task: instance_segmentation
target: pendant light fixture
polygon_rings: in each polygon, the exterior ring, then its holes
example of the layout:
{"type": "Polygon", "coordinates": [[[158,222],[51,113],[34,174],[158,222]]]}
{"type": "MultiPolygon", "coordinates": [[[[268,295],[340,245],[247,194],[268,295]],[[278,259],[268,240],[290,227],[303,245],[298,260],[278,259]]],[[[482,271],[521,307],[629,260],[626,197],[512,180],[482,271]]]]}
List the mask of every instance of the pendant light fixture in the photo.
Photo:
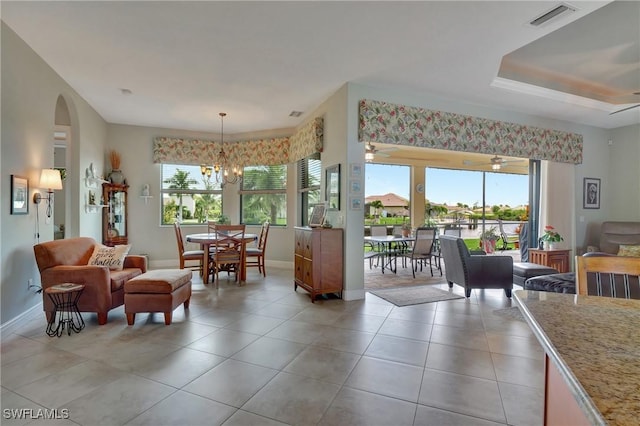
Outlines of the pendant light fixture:
{"type": "Polygon", "coordinates": [[[226,184],[234,184],[242,181],[242,168],[239,166],[230,164],[229,158],[224,150],[224,118],[227,114],[223,112],[219,113],[221,119],[221,148],[219,152],[217,160],[213,167],[205,165],[201,165],[201,171],[202,175],[207,177],[207,179],[211,177],[213,171],[215,173],[215,181],[223,186],[226,184]]]}

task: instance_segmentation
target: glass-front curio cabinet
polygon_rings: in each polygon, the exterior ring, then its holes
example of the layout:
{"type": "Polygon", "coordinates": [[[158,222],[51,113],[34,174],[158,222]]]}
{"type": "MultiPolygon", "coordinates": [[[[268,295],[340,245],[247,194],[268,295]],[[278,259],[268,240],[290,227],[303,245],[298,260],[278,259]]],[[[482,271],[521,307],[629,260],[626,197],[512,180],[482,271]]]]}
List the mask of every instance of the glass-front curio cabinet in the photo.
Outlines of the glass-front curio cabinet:
{"type": "Polygon", "coordinates": [[[128,244],[127,222],[128,218],[127,195],[128,185],[123,185],[108,183],[103,183],[103,196],[105,207],[103,210],[103,244],[109,246],[128,244]]]}

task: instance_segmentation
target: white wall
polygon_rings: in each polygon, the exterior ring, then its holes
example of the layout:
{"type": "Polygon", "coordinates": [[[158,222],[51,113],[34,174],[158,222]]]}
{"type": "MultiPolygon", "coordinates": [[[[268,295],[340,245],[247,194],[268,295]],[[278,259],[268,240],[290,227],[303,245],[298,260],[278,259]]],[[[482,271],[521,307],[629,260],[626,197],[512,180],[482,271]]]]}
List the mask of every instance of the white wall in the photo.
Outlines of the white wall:
{"type": "MultiPolygon", "coordinates": [[[[80,160],[89,161],[101,159],[106,136],[106,122],[8,27],[2,22],[1,31],[1,51],[2,79],[1,108],[2,116],[0,168],[2,172],[0,197],[1,275],[0,289],[1,309],[0,323],[4,324],[42,301],[42,296],[27,290],[27,280],[32,279],[36,285],[41,283],[33,252],[33,245],[39,241],[35,235],[36,225],[36,206],[31,202],[28,215],[9,215],[10,178],[12,174],[28,177],[30,186],[30,198],[38,186],[40,169],[53,167],[53,134],[55,127],[55,113],[58,96],[63,95],[69,107],[75,134],[71,142],[73,153],[66,182],[68,199],[75,205],[72,223],[68,227],[74,234],[99,235],[101,224],[100,218],[81,214],[79,207],[79,180],[80,160]]],[[[44,219],[45,205],[40,203],[40,241],[53,240],[53,224],[47,224],[44,219]]]]}
{"type": "Polygon", "coordinates": [[[610,195],[609,200],[612,210],[609,220],[632,221],[640,219],[640,176],[638,172],[640,161],[640,125],[635,125],[612,130],[611,143],[608,147],[610,154],[610,172],[607,177],[609,182],[608,189],[610,195]]]}

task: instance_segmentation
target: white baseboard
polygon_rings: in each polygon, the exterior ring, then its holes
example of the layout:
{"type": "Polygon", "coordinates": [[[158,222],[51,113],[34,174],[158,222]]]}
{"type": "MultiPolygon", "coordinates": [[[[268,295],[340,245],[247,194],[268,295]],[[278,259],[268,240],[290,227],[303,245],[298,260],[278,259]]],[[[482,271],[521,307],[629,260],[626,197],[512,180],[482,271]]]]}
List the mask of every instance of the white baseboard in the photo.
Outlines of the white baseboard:
{"type": "Polygon", "coordinates": [[[44,314],[42,301],[41,301],[35,305],[22,313],[16,317],[6,322],[0,326],[0,334],[8,334],[13,333],[14,329],[16,329],[18,325],[24,324],[29,317],[36,315],[39,310],[43,316],[44,314]]]}
{"type": "Polygon", "coordinates": [[[365,298],[365,290],[363,289],[359,289],[357,290],[343,290],[343,300],[349,301],[356,300],[361,300],[365,298]]]}

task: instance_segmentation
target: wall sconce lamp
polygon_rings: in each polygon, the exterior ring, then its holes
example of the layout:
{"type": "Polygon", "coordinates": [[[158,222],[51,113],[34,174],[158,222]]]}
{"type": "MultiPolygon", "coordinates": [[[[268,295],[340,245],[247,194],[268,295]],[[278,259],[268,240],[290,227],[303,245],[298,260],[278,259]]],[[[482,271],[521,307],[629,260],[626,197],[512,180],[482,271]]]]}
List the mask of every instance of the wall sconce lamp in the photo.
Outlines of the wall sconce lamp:
{"type": "Polygon", "coordinates": [[[63,189],[60,171],[55,169],[43,169],[41,173],[39,187],[43,189],[47,189],[48,196],[44,197],[39,193],[34,193],[33,198],[33,202],[38,205],[43,200],[47,200],[47,205],[46,214],[49,219],[52,215],[53,191],[63,189]]]}

